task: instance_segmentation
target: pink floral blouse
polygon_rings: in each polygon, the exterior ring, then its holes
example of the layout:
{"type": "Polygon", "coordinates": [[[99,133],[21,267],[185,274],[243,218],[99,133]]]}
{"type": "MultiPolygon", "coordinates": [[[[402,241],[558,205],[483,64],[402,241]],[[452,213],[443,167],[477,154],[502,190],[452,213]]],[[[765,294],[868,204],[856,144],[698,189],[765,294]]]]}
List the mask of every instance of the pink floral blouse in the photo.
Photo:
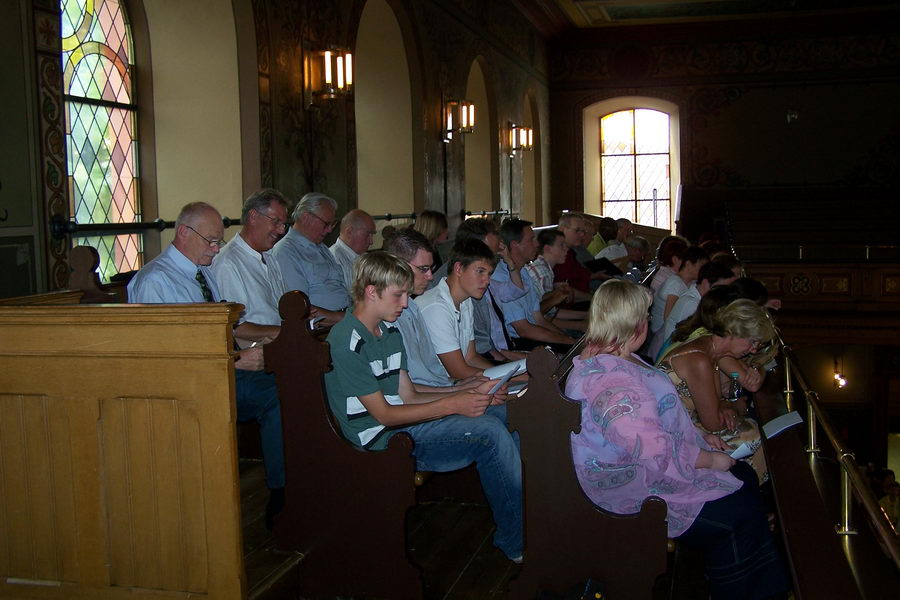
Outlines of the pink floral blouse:
{"type": "Polygon", "coordinates": [[[723,497],[740,488],[742,482],[729,473],[694,467],[700,449],[711,449],[693,424],[669,378],[649,365],[642,366],[612,355],[603,354],[584,360],[576,358],[566,386],[566,396],[582,403],[582,433],[572,435],[572,453],[577,476],[584,491],[598,507],[617,514],[638,513],[645,498],[655,495],[666,501],[668,509],[668,537],[676,537],[689,528],[706,502],[723,497]]]}

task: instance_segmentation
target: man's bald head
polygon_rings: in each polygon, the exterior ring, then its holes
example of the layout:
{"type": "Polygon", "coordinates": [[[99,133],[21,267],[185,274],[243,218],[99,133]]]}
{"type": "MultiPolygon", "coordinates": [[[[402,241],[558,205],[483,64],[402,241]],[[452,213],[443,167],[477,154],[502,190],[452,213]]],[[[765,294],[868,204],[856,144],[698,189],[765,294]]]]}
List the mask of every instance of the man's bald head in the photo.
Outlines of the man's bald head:
{"type": "Polygon", "coordinates": [[[184,205],[176,220],[175,238],[173,245],[187,258],[197,265],[209,266],[223,244],[224,230],[222,218],[218,210],[206,202],[195,202],[184,205]]]}
{"type": "Polygon", "coordinates": [[[176,220],[176,227],[183,225],[195,226],[200,221],[211,216],[221,220],[221,216],[218,210],[211,205],[205,202],[198,201],[187,204],[182,208],[176,220]]]}
{"type": "Polygon", "coordinates": [[[362,254],[372,245],[376,231],[373,218],[366,212],[360,209],[355,209],[348,212],[341,221],[341,226],[340,239],[358,254],[362,254]]]}

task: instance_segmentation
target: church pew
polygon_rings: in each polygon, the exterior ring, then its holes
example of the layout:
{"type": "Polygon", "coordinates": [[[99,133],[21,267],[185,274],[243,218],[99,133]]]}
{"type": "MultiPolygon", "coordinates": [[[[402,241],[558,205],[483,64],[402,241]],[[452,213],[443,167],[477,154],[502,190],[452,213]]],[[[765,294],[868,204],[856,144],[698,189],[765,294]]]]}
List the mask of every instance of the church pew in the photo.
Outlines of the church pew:
{"type": "Polygon", "coordinates": [[[84,293],[80,290],[60,290],[56,291],[22,296],[4,298],[0,299],[0,305],[65,305],[80,304],[84,293]]]}
{"type": "Polygon", "coordinates": [[[329,345],[312,335],[307,326],[309,303],[303,292],[290,292],[282,297],[279,308],[283,321],[279,337],[264,346],[266,369],[275,373],[280,397],[285,445],[286,508],[276,519],[275,534],[280,548],[302,551],[305,555],[299,574],[300,593],[311,595],[345,595],[413,599],[422,597],[421,573],[407,560],[405,521],[408,509],[415,504],[414,478],[415,464],[411,456],[412,440],[405,434],[394,435],[386,451],[368,452],[356,448],[344,439],[332,418],[323,386],[323,374],[330,369],[329,345]]]}
{"type": "Polygon", "coordinates": [[[527,393],[508,403],[508,418],[511,430],[519,432],[523,467],[525,552],[521,574],[510,584],[510,598],[519,599],[533,598],[537,589],[561,594],[589,578],[602,582],[606,593],[611,598],[650,599],[655,578],[667,569],[666,505],[657,497],[645,500],[640,513],[628,516],[615,515],[596,507],[583,493],[573,467],[570,446],[570,434],[580,431],[581,405],[564,397],[560,391],[570,366],[566,360],[562,365],[552,351],[542,349],[531,352],[526,363],[531,377],[527,393]]]}
{"type": "Polygon", "coordinates": [[[242,550],[238,474],[235,438],[234,369],[231,332],[242,306],[234,304],[198,304],[194,305],[1,305],[0,313],[0,456],[4,457],[0,483],[0,598],[188,599],[200,596],[224,600],[238,600],[246,597],[242,550]]]}
{"type": "Polygon", "coordinates": [[[25,304],[88,304],[121,303],[127,302],[127,290],[124,284],[111,284],[103,285],[100,281],[98,271],[100,259],[98,251],[93,246],[77,246],[71,249],[69,256],[70,273],[68,287],[70,289],[0,299],[0,304],[20,305],[25,304]]]}

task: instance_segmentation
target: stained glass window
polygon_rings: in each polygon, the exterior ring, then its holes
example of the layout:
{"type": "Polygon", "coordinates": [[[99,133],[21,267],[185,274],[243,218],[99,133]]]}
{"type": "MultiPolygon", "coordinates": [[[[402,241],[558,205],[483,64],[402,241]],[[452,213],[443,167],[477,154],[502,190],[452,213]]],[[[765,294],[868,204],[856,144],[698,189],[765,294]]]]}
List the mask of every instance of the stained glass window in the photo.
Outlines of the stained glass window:
{"type": "MultiPolygon", "coordinates": [[[[133,90],[133,49],[128,19],[121,0],[60,0],[62,19],[62,60],[66,116],[67,171],[71,214],[79,224],[136,222],[141,220],[139,196],[136,115],[136,106],[133,90]]],[[[73,245],[93,245],[100,254],[100,275],[105,282],[114,274],[139,268],[142,264],[143,250],[142,237],[136,234],[73,238],[73,245]]]]}
{"type": "Polygon", "coordinates": [[[628,218],[633,222],[666,229],[670,229],[670,202],[671,198],[670,163],[669,114],[649,109],[628,109],[606,115],[600,118],[601,170],[601,211],[603,215],[615,218],[628,218]]]}

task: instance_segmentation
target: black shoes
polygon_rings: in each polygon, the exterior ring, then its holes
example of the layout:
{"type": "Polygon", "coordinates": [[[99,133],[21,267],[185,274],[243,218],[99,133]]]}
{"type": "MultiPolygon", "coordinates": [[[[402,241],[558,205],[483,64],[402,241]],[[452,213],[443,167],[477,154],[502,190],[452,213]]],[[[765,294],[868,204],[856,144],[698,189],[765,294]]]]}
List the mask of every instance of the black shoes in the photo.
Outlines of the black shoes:
{"type": "Polygon", "coordinates": [[[285,492],[284,488],[277,488],[275,489],[270,489],[270,497],[266,506],[265,515],[265,523],[267,531],[272,531],[274,528],[274,517],[283,511],[285,503],[285,492]]]}

